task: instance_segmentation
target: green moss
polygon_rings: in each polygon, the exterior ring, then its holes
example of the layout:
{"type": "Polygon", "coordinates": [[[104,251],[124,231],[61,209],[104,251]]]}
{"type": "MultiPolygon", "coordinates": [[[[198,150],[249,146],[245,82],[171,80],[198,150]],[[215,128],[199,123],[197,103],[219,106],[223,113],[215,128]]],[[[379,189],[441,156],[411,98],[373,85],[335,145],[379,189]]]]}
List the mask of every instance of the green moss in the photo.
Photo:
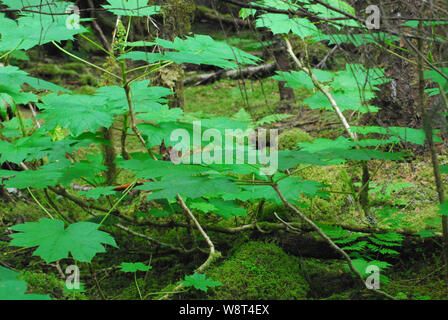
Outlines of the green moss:
{"type": "Polygon", "coordinates": [[[306,132],[298,128],[293,128],[291,129],[286,130],[279,135],[278,140],[279,146],[279,150],[290,149],[290,150],[296,148],[298,143],[305,142],[312,142],[313,138],[306,132]]]}
{"type": "Polygon", "coordinates": [[[45,294],[49,294],[53,298],[61,298],[63,295],[64,280],[57,278],[57,276],[51,273],[47,273],[28,271],[24,271],[20,278],[27,282],[28,286],[28,293],[45,294]]]}
{"type": "MultiPolygon", "coordinates": [[[[316,197],[312,199],[302,198],[302,201],[310,206],[302,211],[312,218],[322,218],[322,220],[340,223],[359,223],[358,218],[362,217],[356,211],[356,207],[352,196],[342,193],[331,193],[327,199],[316,197]]],[[[303,169],[298,174],[302,178],[308,180],[313,180],[324,184],[330,186],[329,189],[341,192],[346,192],[350,191],[350,188],[345,181],[343,167],[334,165],[335,166],[327,166],[323,167],[315,166],[303,169]]]]}
{"type": "Polygon", "coordinates": [[[97,89],[98,88],[88,85],[84,85],[86,86],[82,86],[74,90],[75,93],[80,94],[93,95],[97,89]]]}
{"type": "MultiPolygon", "coordinates": [[[[254,119],[258,120],[265,116],[276,113],[276,107],[279,102],[279,98],[278,85],[277,81],[268,78],[257,80],[245,80],[242,87],[237,81],[230,79],[226,79],[206,85],[186,87],[184,92],[185,100],[185,112],[198,112],[223,116],[231,116],[243,108],[251,114],[254,119]]],[[[300,88],[295,91],[297,97],[303,97],[304,93],[300,88]]],[[[293,105],[293,113],[298,112],[297,106],[293,105]]]]}
{"type": "Polygon", "coordinates": [[[417,254],[415,259],[411,259],[404,264],[400,264],[395,267],[391,274],[386,275],[390,278],[390,282],[386,283],[381,289],[392,295],[400,297],[401,299],[422,300],[428,299],[443,300],[447,300],[446,291],[445,269],[443,259],[439,253],[433,252],[426,252],[422,251],[417,254]]]}
{"type": "Polygon", "coordinates": [[[308,283],[310,289],[308,295],[309,298],[318,299],[324,298],[337,299],[349,299],[347,291],[356,289],[356,282],[352,275],[346,272],[346,262],[339,260],[302,259],[300,264],[301,268],[301,273],[308,283]]]}
{"type": "Polygon", "coordinates": [[[274,213],[277,213],[279,217],[287,221],[291,220],[290,219],[291,213],[282,205],[275,204],[275,203],[268,202],[263,205],[263,208],[257,218],[258,221],[274,222],[278,222],[278,219],[276,218],[274,213]]]}
{"type": "Polygon", "coordinates": [[[285,299],[303,299],[307,296],[308,287],[307,283],[301,276],[299,268],[299,258],[287,255],[283,250],[274,244],[261,242],[248,242],[239,248],[230,258],[219,265],[211,268],[207,273],[208,277],[215,280],[220,281],[222,285],[210,291],[211,295],[208,298],[215,299],[285,299]]]}

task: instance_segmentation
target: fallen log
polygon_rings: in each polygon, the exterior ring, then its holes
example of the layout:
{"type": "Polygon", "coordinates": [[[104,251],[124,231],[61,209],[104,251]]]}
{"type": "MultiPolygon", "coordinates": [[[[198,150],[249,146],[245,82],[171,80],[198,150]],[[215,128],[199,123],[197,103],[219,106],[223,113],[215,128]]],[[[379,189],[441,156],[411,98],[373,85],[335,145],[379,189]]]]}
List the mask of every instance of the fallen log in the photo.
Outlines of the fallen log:
{"type": "Polygon", "coordinates": [[[236,70],[231,70],[227,71],[223,70],[213,73],[209,73],[187,78],[184,81],[184,86],[195,86],[209,84],[224,78],[238,79],[239,78],[248,78],[273,75],[273,74],[277,67],[275,63],[271,63],[258,66],[253,66],[242,69],[236,70]]]}

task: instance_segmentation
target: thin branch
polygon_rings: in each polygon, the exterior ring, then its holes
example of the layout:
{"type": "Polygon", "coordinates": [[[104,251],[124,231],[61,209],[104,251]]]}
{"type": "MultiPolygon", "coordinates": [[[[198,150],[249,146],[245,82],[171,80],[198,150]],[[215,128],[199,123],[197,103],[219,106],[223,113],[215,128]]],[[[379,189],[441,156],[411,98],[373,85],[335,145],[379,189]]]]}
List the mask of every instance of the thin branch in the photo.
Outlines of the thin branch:
{"type": "Polygon", "coordinates": [[[198,248],[195,248],[188,250],[183,249],[175,246],[171,244],[162,242],[144,234],[139,233],[129,228],[118,223],[114,225],[124,231],[132,235],[145,239],[162,247],[167,247],[175,251],[177,251],[181,253],[187,253],[192,252],[198,250],[198,248]]]}
{"type": "MultiPolygon", "coordinates": [[[[298,209],[288,202],[280,190],[278,186],[275,184],[272,186],[286,207],[293,212],[299,216],[301,220],[310,225],[312,229],[316,232],[334,249],[346,260],[348,265],[350,269],[354,274],[357,278],[362,286],[366,287],[364,279],[358,271],[354,267],[351,259],[346,252],[337,246],[313,221],[299,211],[298,209]]],[[[384,297],[390,299],[395,300],[395,298],[386,293],[376,289],[372,289],[377,293],[384,297]]]]}
{"type": "MultiPolygon", "coordinates": [[[[200,233],[204,238],[209,246],[210,250],[207,260],[200,266],[194,272],[202,273],[217,259],[221,258],[221,253],[218,251],[216,251],[213,243],[210,239],[207,234],[202,227],[199,222],[185,203],[181,196],[178,193],[177,198],[179,204],[189,217],[193,221],[200,233]]],[[[166,294],[159,299],[164,300],[169,298],[173,294],[178,292],[185,286],[180,282],[171,292],[166,294]]]]}
{"type": "Polygon", "coordinates": [[[311,71],[311,70],[304,66],[302,62],[298,59],[294,52],[291,44],[285,36],[284,40],[287,46],[287,50],[289,54],[300,69],[304,71],[311,79],[316,88],[322,92],[326,96],[346,130],[350,136],[354,141],[357,141],[357,137],[355,133],[351,129],[350,125],[343,114],[334,98],[329,92],[318,80],[311,71]]]}
{"type": "Polygon", "coordinates": [[[207,234],[202,227],[199,222],[185,203],[181,196],[178,194],[176,198],[177,198],[179,204],[182,208],[187,214],[192,221],[193,221],[197,228],[200,233],[206,241],[210,249],[210,254],[215,254],[215,248],[213,242],[212,242],[207,234]]]}

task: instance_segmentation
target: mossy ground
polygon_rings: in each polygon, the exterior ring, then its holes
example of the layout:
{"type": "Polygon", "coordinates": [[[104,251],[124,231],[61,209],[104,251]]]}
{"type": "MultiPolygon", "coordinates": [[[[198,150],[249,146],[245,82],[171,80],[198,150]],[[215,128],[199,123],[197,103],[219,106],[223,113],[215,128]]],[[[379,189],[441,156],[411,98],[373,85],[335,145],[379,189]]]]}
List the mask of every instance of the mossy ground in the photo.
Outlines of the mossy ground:
{"type": "Polygon", "coordinates": [[[261,242],[248,242],[237,249],[235,253],[220,264],[213,266],[208,272],[208,276],[222,283],[222,285],[213,289],[208,298],[212,299],[263,300],[268,300],[273,299],[278,300],[305,299],[309,288],[300,271],[300,260],[296,257],[287,255],[283,250],[274,244],[261,242]]]}
{"type": "MultiPolygon", "coordinates": [[[[353,278],[345,271],[343,262],[303,259],[285,253],[275,243],[251,242],[248,235],[232,236],[210,233],[225,257],[207,272],[208,277],[223,282],[222,286],[210,290],[208,294],[190,290],[177,298],[256,299],[351,299],[360,297],[358,292],[352,288],[353,278]]],[[[149,299],[155,297],[194,270],[207,257],[203,252],[185,255],[158,248],[145,240],[134,237],[114,228],[110,228],[120,248],[97,256],[93,263],[104,294],[110,299],[138,299],[133,276],[119,271],[119,263],[124,262],[151,262],[153,269],[146,273],[138,274],[138,281],[144,296],[149,299]]],[[[388,217],[377,216],[379,227],[386,227],[391,219],[401,219],[408,228],[415,230],[430,229],[440,231],[431,165],[427,158],[418,158],[410,162],[387,162],[380,167],[380,162],[373,161],[369,164],[372,172],[378,170],[372,180],[380,190],[371,193],[372,207],[377,208],[388,206],[396,208],[388,217]],[[414,185],[385,194],[385,190],[390,186],[399,183],[406,183],[414,185]]],[[[186,112],[200,112],[229,117],[244,107],[256,119],[277,112],[279,101],[277,82],[269,79],[243,81],[223,80],[212,84],[185,89],[186,112]]],[[[44,216],[39,207],[29,202],[18,201],[17,203],[0,203],[0,260],[22,271],[22,276],[29,284],[30,292],[51,294],[53,298],[66,299],[101,298],[86,266],[81,266],[87,285],[86,293],[68,297],[62,290],[63,283],[54,266],[43,264],[41,260],[32,256],[32,250],[18,251],[7,246],[7,228],[15,223],[18,216],[22,216],[28,222],[44,216]]],[[[330,195],[329,199],[315,198],[302,200],[308,206],[302,211],[316,221],[358,226],[367,222],[349,194],[351,182],[346,178],[351,176],[360,177],[360,170],[349,163],[337,166],[300,168],[296,175],[308,180],[316,180],[329,186],[330,195]]],[[[431,298],[446,299],[441,259],[438,255],[422,256],[418,255],[412,263],[398,264],[387,274],[391,280],[385,287],[391,294],[413,299],[431,298]]],[[[310,94],[305,90],[295,90],[297,101],[293,103],[291,113],[299,115],[291,121],[304,122],[319,119],[308,133],[300,128],[286,129],[280,136],[281,148],[294,148],[298,143],[310,141],[316,138],[334,138],[344,133],[341,128],[319,128],[320,124],[336,120],[333,113],[306,109],[301,102],[310,94]]],[[[94,92],[100,78],[81,64],[71,61],[64,61],[60,63],[30,65],[28,70],[31,74],[52,80],[78,92],[89,94],[94,92]]],[[[90,219],[88,213],[71,203],[51,194],[54,202],[73,220],[90,219]]],[[[183,229],[161,230],[154,228],[149,231],[151,236],[167,243],[177,243],[179,238],[189,238],[183,229]]],[[[291,216],[284,208],[267,203],[259,220],[275,222],[274,211],[293,222],[297,217],[291,216]]],[[[129,135],[127,147],[129,152],[141,151],[137,137],[129,135]]],[[[76,159],[83,159],[89,154],[97,154],[101,151],[96,148],[86,148],[75,153],[76,159]]],[[[129,172],[121,172],[117,182],[126,183],[130,181],[129,172]]],[[[132,212],[136,207],[131,200],[125,199],[125,204],[129,205],[127,212],[132,212]]],[[[219,221],[219,225],[232,226],[233,221],[219,221]]],[[[37,196],[44,202],[45,194],[37,192],[37,196]]],[[[63,260],[62,266],[72,263],[63,260]]],[[[440,161],[448,161],[445,154],[440,161]]],[[[117,130],[114,135],[119,138],[117,130]]]]}

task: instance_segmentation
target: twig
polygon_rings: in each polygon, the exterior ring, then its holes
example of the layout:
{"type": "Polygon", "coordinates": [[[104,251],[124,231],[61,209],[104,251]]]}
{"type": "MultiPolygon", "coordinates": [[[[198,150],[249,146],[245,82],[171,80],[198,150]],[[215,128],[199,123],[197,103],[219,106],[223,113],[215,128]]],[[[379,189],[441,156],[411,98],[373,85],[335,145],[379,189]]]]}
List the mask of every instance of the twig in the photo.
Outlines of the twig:
{"type": "Polygon", "coordinates": [[[103,300],[107,300],[107,298],[101,288],[98,280],[96,276],[95,270],[91,263],[89,263],[89,267],[92,279],[93,279],[96,287],[100,295],[100,296],[103,300]]]}
{"type": "MultiPolygon", "coordinates": [[[[101,28],[97,22],[95,21],[97,20],[92,20],[92,24],[98,33],[103,43],[103,44],[107,51],[111,52],[112,50],[112,48],[106,38],[101,28]]],[[[88,2],[89,6],[93,9],[91,12],[91,17],[94,18],[94,11],[95,7],[93,2],[92,0],[88,0],[88,2]]]]}
{"type": "MultiPolygon", "coordinates": [[[[313,221],[303,214],[295,207],[286,200],[279,188],[277,184],[273,184],[272,186],[286,207],[296,214],[315,231],[334,249],[346,260],[348,265],[350,269],[358,279],[361,285],[365,287],[364,279],[358,271],[354,267],[351,259],[346,252],[337,246],[313,221]]],[[[378,294],[389,299],[396,300],[394,297],[382,291],[376,289],[372,289],[378,294]]]]}
{"type": "Polygon", "coordinates": [[[340,47],[336,44],[324,58],[315,66],[316,69],[320,69],[326,62],[331,55],[340,47]]]}
{"type": "MultiPolygon", "coordinates": [[[[178,193],[177,198],[178,202],[181,207],[194,223],[199,231],[206,241],[210,249],[209,255],[206,261],[199,267],[194,272],[202,273],[217,259],[221,257],[221,253],[218,251],[216,251],[213,243],[210,239],[207,234],[202,227],[199,222],[185,203],[181,196],[178,193]]],[[[177,292],[181,290],[184,286],[181,282],[173,290],[173,292],[166,294],[159,299],[164,300],[169,298],[172,294],[177,292]]]]}
{"type": "Polygon", "coordinates": [[[294,227],[289,223],[280,218],[276,212],[274,212],[275,217],[284,224],[287,228],[295,231],[299,233],[300,233],[301,230],[294,227]]]}
{"type": "Polygon", "coordinates": [[[318,80],[311,71],[306,67],[303,64],[296,56],[294,52],[291,44],[285,36],[284,40],[287,46],[287,50],[290,55],[299,68],[305,72],[311,79],[316,88],[322,92],[326,96],[346,130],[350,136],[354,141],[357,141],[357,137],[355,133],[351,129],[350,125],[343,114],[334,98],[329,92],[318,80]]]}
{"type": "Polygon", "coordinates": [[[36,118],[37,115],[35,110],[32,104],[30,103],[28,103],[29,108],[31,112],[36,123],[36,126],[39,128],[41,128],[41,126],[39,122],[36,118]]]}
{"type": "Polygon", "coordinates": [[[188,250],[177,247],[168,243],[161,242],[151,237],[137,232],[132,230],[129,228],[118,223],[114,225],[124,231],[130,234],[147,240],[158,245],[163,247],[167,247],[173,250],[183,253],[188,253],[197,250],[197,248],[195,248],[188,250]]]}

